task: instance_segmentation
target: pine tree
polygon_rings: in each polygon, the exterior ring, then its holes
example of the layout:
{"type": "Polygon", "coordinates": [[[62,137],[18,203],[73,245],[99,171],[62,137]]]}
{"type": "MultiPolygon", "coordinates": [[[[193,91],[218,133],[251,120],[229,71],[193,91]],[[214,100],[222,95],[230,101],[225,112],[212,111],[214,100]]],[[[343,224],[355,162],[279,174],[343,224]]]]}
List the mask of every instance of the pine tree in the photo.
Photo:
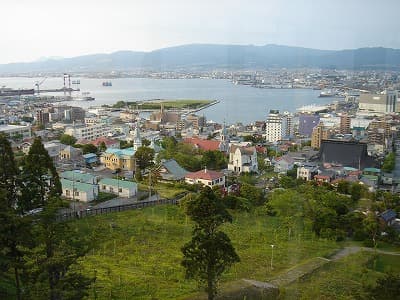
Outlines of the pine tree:
{"type": "Polygon", "coordinates": [[[60,179],[52,160],[43,145],[40,138],[35,138],[27,156],[25,158],[22,165],[21,179],[22,185],[22,195],[19,207],[21,211],[25,212],[38,207],[43,207],[49,197],[61,195],[62,191],[60,179]]]}
{"type": "Polygon", "coordinates": [[[205,187],[196,198],[187,202],[187,213],[195,223],[191,241],[187,243],[181,248],[184,256],[182,263],[186,270],[186,278],[194,278],[198,280],[200,284],[204,284],[209,300],[213,300],[217,293],[217,284],[222,273],[234,263],[240,260],[228,236],[223,232],[219,230],[219,226],[226,222],[232,222],[232,217],[225,208],[221,200],[217,198],[213,191],[209,187],[205,187]]]}

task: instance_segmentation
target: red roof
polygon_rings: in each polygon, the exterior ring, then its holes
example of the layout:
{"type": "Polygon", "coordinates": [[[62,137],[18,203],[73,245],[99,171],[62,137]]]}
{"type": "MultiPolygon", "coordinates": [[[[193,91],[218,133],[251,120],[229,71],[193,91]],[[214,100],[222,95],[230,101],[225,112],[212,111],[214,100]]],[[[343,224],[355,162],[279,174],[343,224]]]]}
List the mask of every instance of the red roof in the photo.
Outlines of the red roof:
{"type": "Polygon", "coordinates": [[[186,138],[185,137],[184,142],[187,143],[197,146],[199,149],[207,151],[210,150],[220,150],[220,141],[213,140],[209,140],[197,138],[186,138]]]}
{"type": "Polygon", "coordinates": [[[215,171],[209,170],[200,170],[200,171],[188,173],[185,177],[187,178],[194,179],[200,179],[212,181],[213,180],[218,179],[224,176],[223,173],[215,171]]]}
{"type": "Polygon", "coordinates": [[[100,137],[95,140],[91,141],[90,143],[98,147],[103,141],[107,147],[112,145],[119,144],[119,141],[115,140],[116,139],[111,139],[104,137],[100,137]]]}

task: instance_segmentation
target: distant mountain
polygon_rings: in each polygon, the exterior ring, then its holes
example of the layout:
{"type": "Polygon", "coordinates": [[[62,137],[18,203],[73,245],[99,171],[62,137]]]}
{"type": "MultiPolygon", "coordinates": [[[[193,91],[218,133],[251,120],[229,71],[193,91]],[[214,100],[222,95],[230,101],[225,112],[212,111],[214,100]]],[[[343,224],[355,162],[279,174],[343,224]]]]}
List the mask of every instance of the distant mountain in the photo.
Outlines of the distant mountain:
{"type": "Polygon", "coordinates": [[[275,45],[256,46],[250,45],[226,45],[204,44],[192,44],[166,48],[148,52],[120,51],[109,54],[96,54],[60,59],[50,59],[27,63],[0,64],[0,73],[53,72],[79,72],[147,70],[159,71],[172,70],[209,70],[218,68],[235,69],[268,68],[272,67],[283,68],[295,68],[306,67],[346,69],[400,69],[400,49],[395,49],[378,47],[336,51],[330,50],[319,50],[306,48],[275,45]]]}

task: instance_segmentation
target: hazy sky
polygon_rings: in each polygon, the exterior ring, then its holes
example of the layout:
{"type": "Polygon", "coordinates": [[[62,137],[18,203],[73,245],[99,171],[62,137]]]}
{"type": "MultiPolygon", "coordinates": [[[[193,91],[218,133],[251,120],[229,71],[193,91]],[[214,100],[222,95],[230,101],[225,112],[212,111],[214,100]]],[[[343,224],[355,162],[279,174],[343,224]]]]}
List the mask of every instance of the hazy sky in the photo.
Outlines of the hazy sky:
{"type": "Polygon", "coordinates": [[[0,63],[36,60],[43,57],[55,56],[70,57],[84,54],[107,53],[119,50],[147,50],[190,43],[249,44],[262,45],[271,43],[325,49],[339,49],[378,46],[400,48],[400,0],[233,0],[63,0],[1,0],[0,29],[0,63]]]}

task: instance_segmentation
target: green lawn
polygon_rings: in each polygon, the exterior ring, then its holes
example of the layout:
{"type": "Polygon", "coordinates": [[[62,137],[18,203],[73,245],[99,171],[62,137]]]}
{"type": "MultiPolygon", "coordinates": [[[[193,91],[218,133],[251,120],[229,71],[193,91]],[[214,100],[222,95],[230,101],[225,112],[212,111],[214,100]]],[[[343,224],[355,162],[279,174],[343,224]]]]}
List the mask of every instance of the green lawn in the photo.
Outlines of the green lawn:
{"type": "Polygon", "coordinates": [[[151,101],[139,102],[141,103],[135,102],[128,102],[129,105],[134,107],[138,106],[140,110],[141,109],[160,109],[160,107],[161,103],[162,103],[165,109],[192,109],[199,108],[212,102],[214,101],[210,100],[202,100],[182,99],[179,99],[175,100],[169,100],[151,101]]]}
{"type": "MultiPolygon", "coordinates": [[[[89,237],[93,244],[92,249],[80,262],[85,273],[98,276],[90,292],[90,299],[182,299],[196,293],[198,289],[196,282],[184,280],[184,271],[180,264],[182,257],[180,249],[184,243],[190,239],[191,231],[191,224],[178,206],[161,206],[86,218],[74,223],[81,234],[89,237]]],[[[234,266],[224,275],[223,282],[244,278],[256,279],[261,281],[270,279],[285,271],[309,259],[320,256],[328,256],[339,246],[333,241],[317,239],[308,229],[293,231],[290,236],[277,217],[268,217],[261,213],[234,213],[234,223],[225,225],[224,229],[229,235],[242,261],[234,266]],[[271,244],[274,244],[273,270],[271,270],[271,244]]]]}

